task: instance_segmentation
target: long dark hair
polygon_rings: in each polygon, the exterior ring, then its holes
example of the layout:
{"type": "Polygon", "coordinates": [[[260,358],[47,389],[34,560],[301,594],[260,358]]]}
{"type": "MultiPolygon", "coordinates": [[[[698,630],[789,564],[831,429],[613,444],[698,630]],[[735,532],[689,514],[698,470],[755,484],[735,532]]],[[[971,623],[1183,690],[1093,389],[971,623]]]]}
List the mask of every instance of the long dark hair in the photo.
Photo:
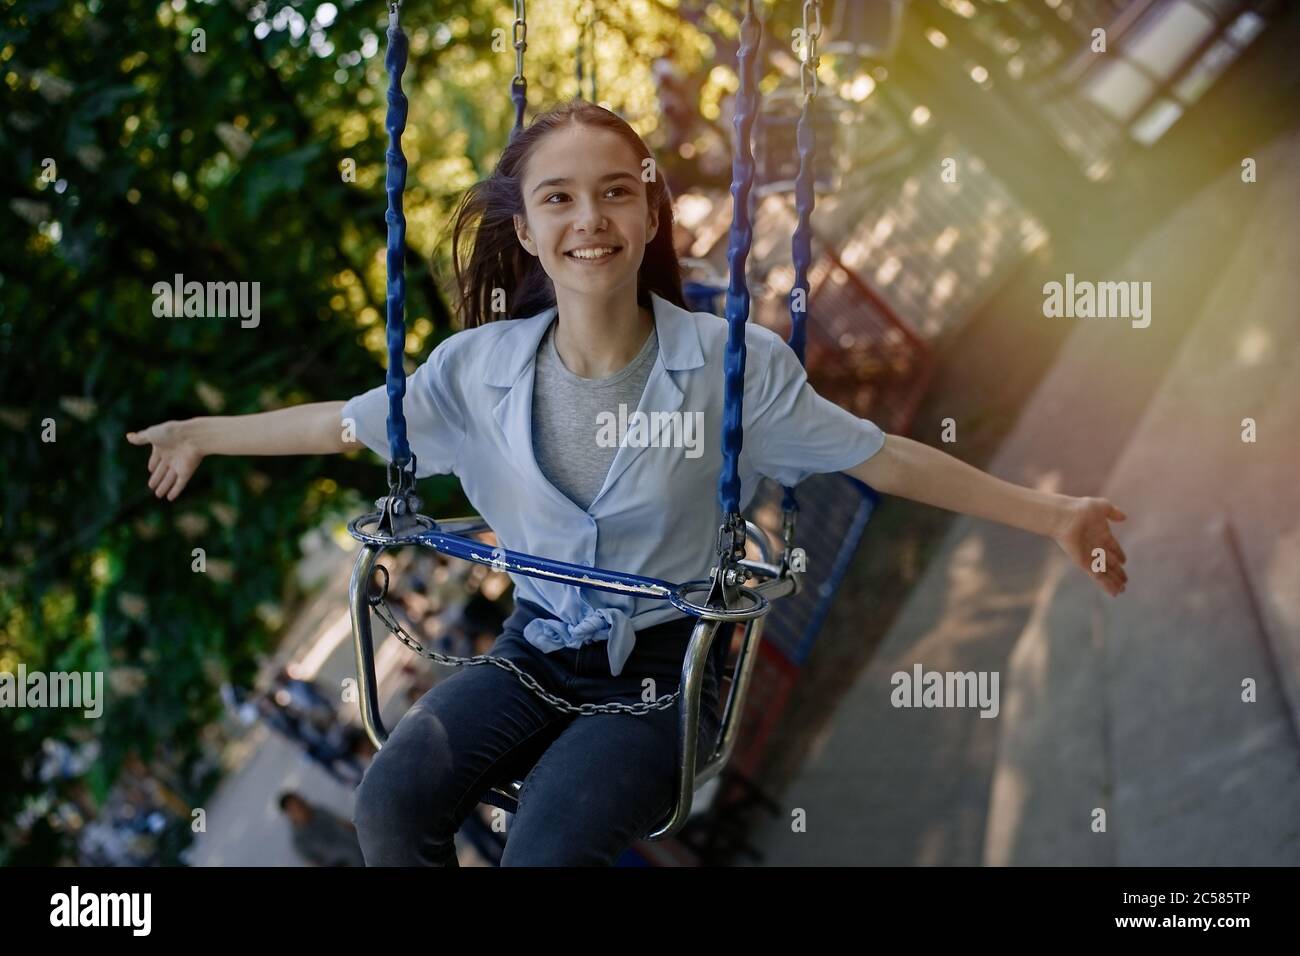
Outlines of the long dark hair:
{"type": "MultiPolygon", "coordinates": [[[[464,329],[474,327],[501,317],[492,311],[493,289],[504,289],[509,297],[508,315],[515,318],[531,316],[556,304],[554,286],[537,259],[521,247],[512,217],[525,215],[521,178],[526,160],[542,137],[571,123],[609,130],[621,137],[641,159],[654,158],[641,137],[617,114],[581,99],[573,99],[539,115],[510,141],[489,177],[474,184],[466,192],[454,213],[451,255],[457,293],[455,306],[464,329]],[[462,241],[469,243],[468,262],[462,267],[462,241]]],[[[673,244],[673,218],[670,190],[659,171],[646,185],[649,208],[658,210],[658,230],[646,247],[638,274],[637,297],[639,305],[650,307],[650,292],[685,308],[679,262],[673,244]]]]}

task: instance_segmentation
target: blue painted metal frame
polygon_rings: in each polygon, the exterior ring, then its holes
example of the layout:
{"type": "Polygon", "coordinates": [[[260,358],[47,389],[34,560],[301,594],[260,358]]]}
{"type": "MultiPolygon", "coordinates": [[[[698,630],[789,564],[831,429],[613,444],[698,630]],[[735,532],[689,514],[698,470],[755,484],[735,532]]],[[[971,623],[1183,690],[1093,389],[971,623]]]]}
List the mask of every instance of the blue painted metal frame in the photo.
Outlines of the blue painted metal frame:
{"type": "Polygon", "coordinates": [[[683,295],[689,310],[721,314],[718,305],[718,299],[725,291],[725,287],[697,281],[688,280],[683,282],[683,295]]]}
{"type": "MultiPolygon", "coordinates": [[[[491,530],[480,518],[445,522],[456,531],[444,530],[439,523],[423,515],[413,516],[413,522],[422,530],[394,534],[385,526],[383,513],[377,512],[355,518],[349,523],[348,532],[354,539],[379,550],[400,545],[423,545],[453,557],[492,567],[497,570],[557,581],[564,584],[657,600],[665,600],[686,614],[718,622],[748,621],[765,615],[771,605],[758,589],[739,584],[733,587],[731,597],[744,600],[721,607],[692,600],[691,594],[712,592],[712,579],[697,579],[678,584],[651,577],[549,559],[486,544],[464,535],[491,530]]],[[[737,563],[749,572],[767,578],[781,578],[785,569],[766,561],[742,560],[737,563]]]]}
{"type": "Polygon", "coordinates": [[[817,588],[818,603],[797,644],[791,662],[801,667],[810,655],[835,597],[860,543],[871,517],[880,501],[879,493],[864,483],[845,474],[844,480],[851,483],[862,497],[839,548],[829,573],[817,588]]]}
{"type": "Polygon", "coordinates": [[[491,567],[497,570],[563,581],[594,589],[646,598],[670,600],[678,585],[661,579],[543,558],[487,544],[458,534],[438,530],[437,525],[416,533],[398,536],[366,532],[361,525],[377,517],[372,514],[354,520],[348,528],[352,536],[361,542],[387,548],[402,545],[423,545],[453,557],[491,567]]]}

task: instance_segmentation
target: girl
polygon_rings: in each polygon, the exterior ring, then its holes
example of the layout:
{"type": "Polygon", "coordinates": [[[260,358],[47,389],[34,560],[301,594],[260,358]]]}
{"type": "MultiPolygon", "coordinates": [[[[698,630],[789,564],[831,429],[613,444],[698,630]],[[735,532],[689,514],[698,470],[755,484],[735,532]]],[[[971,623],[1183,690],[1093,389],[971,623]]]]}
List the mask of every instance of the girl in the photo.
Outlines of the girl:
{"type": "MultiPolygon", "coordinates": [[[[722,516],[716,497],[726,321],[714,315],[685,311],[673,244],[671,200],[643,140],[614,113],[578,100],[541,115],[506,147],[491,177],[469,189],[454,218],[453,262],[464,330],[444,340],[410,378],[405,406],[418,477],[455,472],[472,504],[510,550],[677,581],[707,577],[722,516]],[[462,236],[469,240],[468,262],[461,263],[462,236]]],[[[526,775],[502,865],[606,864],[664,820],[673,803],[676,710],[571,717],[552,709],[500,667],[470,667],[436,685],[402,718],[359,787],[354,821],[369,865],[456,864],[453,835],[487,789],[513,774],[526,775]]],[[[1112,597],[1125,588],[1124,555],[1107,522],[1125,517],[1105,499],[1070,497],[1015,486],[855,416],[815,394],[791,348],[769,328],[748,325],[740,501],[747,506],[762,475],[792,486],[813,473],[845,471],[879,490],[1048,535],[1087,571],[1095,548],[1105,549],[1107,571],[1091,574],[1112,597]]],[[[516,608],[490,652],[509,659],[570,703],[638,700],[675,690],[693,621],[669,604],[514,576],[516,608]]],[[[387,459],[386,393],[381,386],[353,398],[234,418],[212,417],[162,423],[127,438],[152,445],[150,489],[174,501],[205,455],[341,453],[364,444],[387,459]]],[[[701,764],[717,742],[717,674],[710,654],[699,733],[701,764]]]]}

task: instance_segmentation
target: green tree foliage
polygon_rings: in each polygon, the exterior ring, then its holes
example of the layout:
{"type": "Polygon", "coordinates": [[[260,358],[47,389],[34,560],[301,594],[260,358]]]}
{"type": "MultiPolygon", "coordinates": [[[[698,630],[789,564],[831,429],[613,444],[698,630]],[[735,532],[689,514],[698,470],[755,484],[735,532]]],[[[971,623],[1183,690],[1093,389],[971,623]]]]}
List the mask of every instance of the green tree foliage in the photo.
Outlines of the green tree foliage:
{"type": "MultiPolygon", "coordinates": [[[[180,757],[189,800],[199,799],[199,782],[187,776],[202,728],[221,712],[215,689],[223,679],[246,685],[293,603],[290,575],[303,533],[332,514],[337,523],[383,491],[382,473],[370,455],[330,461],[309,458],[209,459],[177,502],[158,502],[147,489],[147,449],[130,446],[123,434],[162,421],[208,414],[245,414],[308,401],[345,398],[382,383],[384,75],[386,4],[160,0],[0,0],[0,154],[7,218],[0,247],[0,670],[105,670],[111,691],[99,721],[66,709],[0,712],[0,861],[48,862],[66,854],[68,838],[44,819],[14,822],[40,793],[58,797],[71,783],[36,778],[42,741],[95,739],[102,749],[87,782],[99,800],[132,752],[149,761],[163,744],[180,757]],[[245,329],[238,318],[166,318],[155,315],[153,286],[181,274],[186,281],[259,282],[261,323],[245,329]],[[192,571],[194,548],[206,552],[207,573],[192,571]]],[[[514,51],[493,50],[493,28],[509,32],[510,4],[430,1],[407,5],[404,23],[411,34],[409,158],[408,368],[450,331],[440,234],[460,190],[489,169],[513,122],[507,92],[514,51]]],[[[709,68],[707,38],[683,39],[671,8],[632,1],[609,12],[600,59],[604,91],[646,133],[655,126],[648,71],[625,68],[673,46],[687,67],[709,68]]],[[[572,94],[573,8],[565,3],[529,24],[530,110],[572,94]]],[[[431,481],[421,491],[432,513],[456,504],[454,483],[431,481]]]]}

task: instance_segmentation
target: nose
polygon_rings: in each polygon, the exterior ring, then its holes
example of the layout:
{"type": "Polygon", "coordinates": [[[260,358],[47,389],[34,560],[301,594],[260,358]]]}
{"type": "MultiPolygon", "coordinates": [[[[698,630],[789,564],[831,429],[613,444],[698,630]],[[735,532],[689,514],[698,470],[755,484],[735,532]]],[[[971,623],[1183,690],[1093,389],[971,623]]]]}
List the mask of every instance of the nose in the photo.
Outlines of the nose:
{"type": "Polygon", "coordinates": [[[586,234],[602,232],[607,224],[607,218],[600,208],[599,203],[594,200],[587,198],[578,201],[575,207],[575,216],[574,227],[576,231],[586,234]]]}

